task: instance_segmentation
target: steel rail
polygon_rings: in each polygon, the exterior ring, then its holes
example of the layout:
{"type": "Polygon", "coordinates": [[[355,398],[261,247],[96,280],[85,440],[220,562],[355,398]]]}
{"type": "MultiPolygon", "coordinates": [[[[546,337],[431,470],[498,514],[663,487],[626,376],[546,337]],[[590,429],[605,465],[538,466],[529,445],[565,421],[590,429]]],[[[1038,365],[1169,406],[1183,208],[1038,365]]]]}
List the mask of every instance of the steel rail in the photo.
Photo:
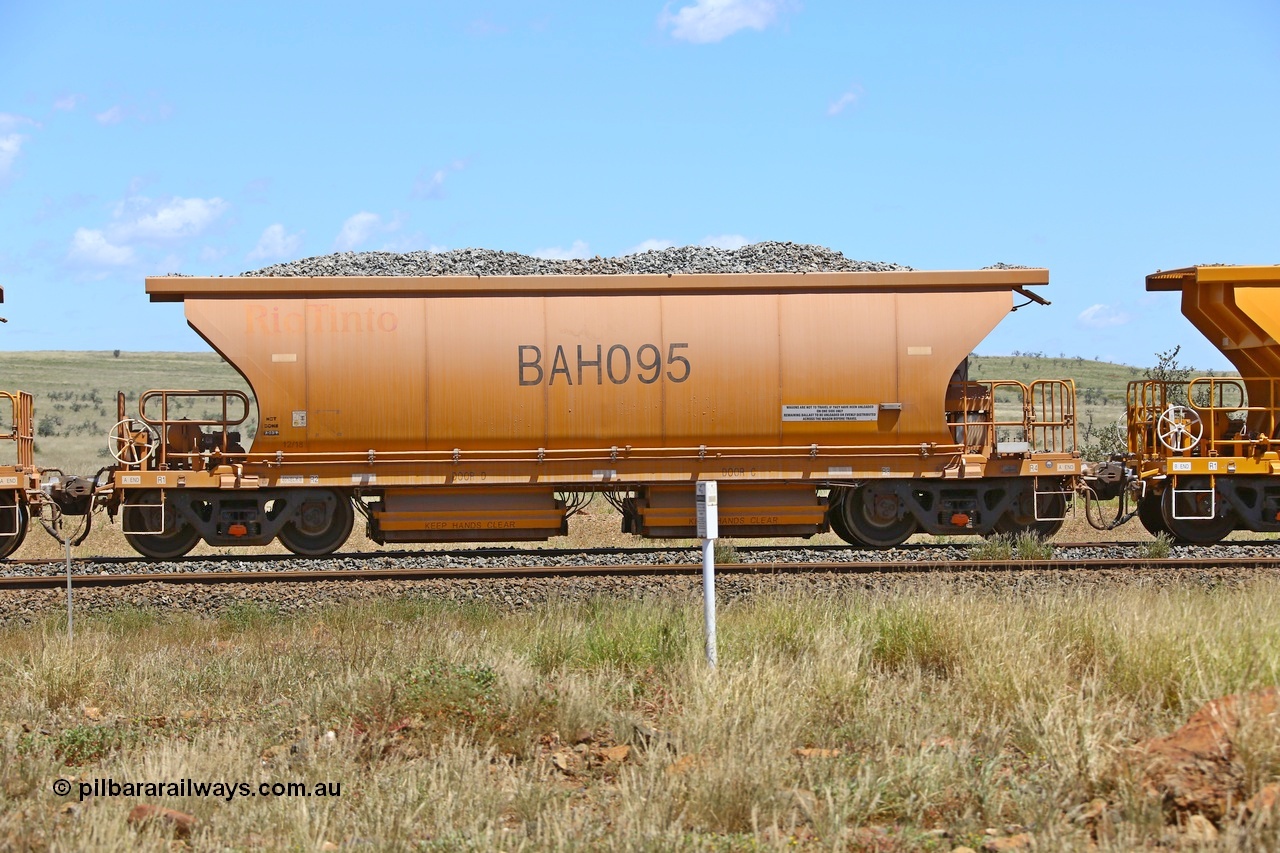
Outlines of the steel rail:
{"type": "MultiPolygon", "coordinates": [[[[639,557],[652,554],[688,551],[693,557],[700,547],[697,543],[691,545],[581,548],[537,548],[481,547],[445,550],[403,550],[339,552],[323,557],[304,557],[281,553],[217,554],[182,557],[165,563],[220,563],[237,562],[250,563],[344,559],[348,560],[444,558],[461,559],[492,558],[518,558],[541,559],[565,557],[621,556],[632,555],[639,557]]],[[[738,555],[773,552],[804,551],[820,554],[857,552],[872,555],[865,563],[879,562],[877,555],[884,552],[837,544],[762,545],[734,544],[738,555]]],[[[1151,541],[1053,541],[1049,543],[1056,551],[1084,548],[1106,550],[1121,548],[1139,548],[1151,541]]],[[[895,546],[894,551],[927,554],[934,551],[978,547],[982,540],[966,541],[950,543],[919,542],[895,546]]],[[[77,558],[79,564],[123,565],[148,562],[148,558],[136,554],[124,556],[100,556],[77,558]]],[[[65,557],[8,559],[0,561],[0,573],[7,566],[65,565],[65,557]]],[[[1280,546],[1280,540],[1225,540],[1208,547],[1232,549],[1250,547],[1280,546]]],[[[830,561],[840,565],[845,561],[830,561]]]]}
{"type": "MultiPolygon", "coordinates": [[[[606,565],[559,567],[453,567],[201,572],[171,572],[72,575],[73,587],[134,586],[149,583],[188,585],[311,583],[326,581],[403,581],[449,579],[511,579],[627,576],[673,576],[701,574],[702,565],[689,563],[668,565],[606,565]]],[[[1280,558],[1231,557],[1225,558],[1159,559],[1094,558],[1081,560],[1030,560],[736,563],[717,566],[717,572],[723,575],[810,574],[952,574],[973,572],[1080,571],[1122,570],[1137,572],[1160,570],[1255,569],[1280,570],[1280,558]]],[[[0,591],[66,587],[66,574],[0,576],[0,591]]]]}

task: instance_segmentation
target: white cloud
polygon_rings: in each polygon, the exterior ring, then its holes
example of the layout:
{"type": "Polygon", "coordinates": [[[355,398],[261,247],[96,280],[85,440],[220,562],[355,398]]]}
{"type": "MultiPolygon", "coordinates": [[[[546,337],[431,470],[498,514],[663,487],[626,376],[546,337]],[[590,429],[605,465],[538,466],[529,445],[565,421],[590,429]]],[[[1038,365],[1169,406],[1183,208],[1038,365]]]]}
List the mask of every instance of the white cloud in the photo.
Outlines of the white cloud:
{"type": "Polygon", "coordinates": [[[857,103],[862,97],[863,91],[860,86],[855,85],[844,93],[834,101],[828,105],[827,112],[827,116],[834,116],[838,115],[851,106],[857,103]]]}
{"type": "Polygon", "coordinates": [[[0,179],[6,178],[19,155],[23,145],[30,137],[20,133],[12,132],[18,128],[28,126],[37,128],[41,127],[40,123],[24,116],[8,113],[0,113],[0,139],[0,179]]]}
{"type": "Polygon", "coordinates": [[[741,235],[733,234],[728,235],[710,236],[705,238],[699,245],[706,247],[711,247],[729,250],[739,249],[750,244],[749,240],[741,235]]]}
{"type": "MultiPolygon", "coordinates": [[[[230,208],[230,204],[219,198],[202,199],[173,197],[162,202],[134,194],[137,188],[131,186],[130,195],[116,204],[111,219],[103,229],[77,228],[66,257],[68,261],[80,266],[102,268],[119,267],[140,261],[134,241],[153,244],[180,244],[205,232],[211,224],[230,208]]],[[[177,269],[183,258],[170,248],[170,254],[161,266],[177,269]]],[[[226,253],[206,246],[201,253],[202,260],[211,261],[226,253]]],[[[155,259],[148,257],[148,264],[155,259]]]]}
{"type": "Polygon", "coordinates": [[[256,246],[247,256],[247,260],[279,259],[288,258],[295,255],[301,243],[301,233],[287,234],[283,225],[276,223],[267,227],[260,237],[256,246]]]}
{"type": "Polygon", "coordinates": [[[11,130],[19,127],[26,126],[40,127],[40,123],[27,117],[14,114],[0,112],[0,132],[11,130]]]}
{"type": "Polygon", "coordinates": [[[126,121],[148,123],[167,120],[173,116],[174,108],[171,104],[156,100],[153,95],[140,100],[128,99],[93,115],[94,119],[101,125],[115,125],[126,121]]]}
{"type": "Polygon", "coordinates": [[[660,26],[665,29],[670,27],[673,38],[698,44],[718,42],[738,31],[747,28],[761,31],[775,23],[781,13],[793,5],[787,0],[696,0],[692,5],[684,6],[672,15],[665,7],[659,19],[660,26]]]}
{"type": "Polygon", "coordinates": [[[440,198],[443,194],[443,185],[447,174],[445,170],[437,170],[428,178],[421,176],[415,180],[411,194],[413,198],[423,199],[428,198],[440,198]]]}
{"type": "MultiPolygon", "coordinates": [[[[403,253],[423,250],[424,245],[429,245],[427,237],[421,232],[403,233],[383,242],[379,247],[379,251],[403,253]]],[[[396,220],[390,225],[398,227],[400,220],[396,220]]],[[[389,227],[385,230],[392,231],[394,227],[389,227]]],[[[440,251],[433,248],[432,251],[440,251]]]]}
{"type": "Polygon", "coordinates": [[[569,248],[555,247],[542,248],[536,249],[531,253],[534,257],[551,260],[584,259],[590,256],[589,246],[585,241],[575,240],[569,248]]]}
{"type": "Polygon", "coordinates": [[[505,25],[494,23],[488,16],[471,21],[467,26],[466,30],[471,36],[485,37],[503,35],[509,32],[510,28],[505,25]]]}
{"type": "Polygon", "coordinates": [[[56,111],[74,111],[84,100],[84,96],[77,94],[71,94],[58,98],[54,103],[52,108],[56,111]]]}
{"type": "Polygon", "coordinates": [[[366,241],[374,232],[381,223],[381,216],[370,212],[361,212],[347,218],[335,240],[335,248],[341,251],[351,250],[366,241]]]}
{"type": "Polygon", "coordinates": [[[667,240],[651,239],[647,239],[641,243],[624,251],[621,255],[624,256],[643,253],[649,251],[654,251],[672,248],[675,244],[667,240]]]}
{"type": "Polygon", "coordinates": [[[0,137],[0,178],[6,177],[21,149],[26,137],[15,133],[0,137]]]}
{"type": "Polygon", "coordinates": [[[1127,324],[1131,319],[1129,315],[1121,310],[1105,304],[1094,304],[1080,313],[1077,319],[1079,323],[1089,328],[1102,329],[1127,324]]]}
{"type": "Polygon", "coordinates": [[[99,113],[96,113],[94,117],[97,122],[103,125],[112,125],[121,123],[124,118],[124,111],[121,106],[117,105],[99,113]]]}
{"type": "Polygon", "coordinates": [[[411,197],[415,199],[437,199],[445,197],[443,187],[449,174],[460,171],[466,167],[466,161],[460,160],[455,160],[447,166],[436,170],[428,176],[424,170],[414,181],[411,191],[411,197]]]}
{"type": "Polygon", "coordinates": [[[134,253],[131,247],[114,245],[107,240],[102,231],[80,228],[75,233],[67,256],[69,260],[83,265],[99,267],[128,265],[134,261],[134,253]]]}
{"type": "Polygon", "coordinates": [[[132,197],[117,205],[115,213],[116,222],[109,229],[114,239],[121,240],[141,239],[145,240],[168,241],[198,236],[230,207],[229,203],[217,197],[208,199],[175,197],[158,205],[144,197],[132,197]]]}
{"type": "Polygon", "coordinates": [[[389,221],[384,221],[380,215],[365,210],[347,218],[334,242],[335,249],[339,251],[353,251],[377,234],[399,231],[403,223],[403,217],[398,213],[389,221]]]}

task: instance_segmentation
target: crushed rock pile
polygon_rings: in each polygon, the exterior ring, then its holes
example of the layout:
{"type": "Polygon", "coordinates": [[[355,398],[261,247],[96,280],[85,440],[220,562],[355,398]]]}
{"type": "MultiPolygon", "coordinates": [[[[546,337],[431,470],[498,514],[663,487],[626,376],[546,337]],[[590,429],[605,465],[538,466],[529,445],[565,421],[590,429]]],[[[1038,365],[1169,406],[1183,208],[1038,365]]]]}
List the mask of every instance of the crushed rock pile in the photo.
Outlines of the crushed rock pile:
{"type": "Polygon", "coordinates": [[[735,249],[689,246],[654,250],[618,257],[579,259],[545,259],[512,252],[473,248],[434,252],[344,252],[281,263],[242,273],[246,276],[428,276],[687,274],[784,272],[790,273],[912,270],[907,266],[894,263],[847,259],[840,251],[814,245],[766,241],[735,249]]]}

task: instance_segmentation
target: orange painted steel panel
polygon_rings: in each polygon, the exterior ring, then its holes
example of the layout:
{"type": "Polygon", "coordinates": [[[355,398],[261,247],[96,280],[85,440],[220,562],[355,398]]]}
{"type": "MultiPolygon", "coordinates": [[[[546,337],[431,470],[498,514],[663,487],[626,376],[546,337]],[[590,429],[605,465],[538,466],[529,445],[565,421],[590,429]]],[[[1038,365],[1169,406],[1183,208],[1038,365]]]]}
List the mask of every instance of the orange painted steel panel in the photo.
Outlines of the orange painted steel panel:
{"type": "MultiPolygon", "coordinates": [[[[829,294],[800,294],[781,300],[779,338],[786,345],[781,354],[780,384],[783,390],[782,404],[793,407],[896,403],[901,400],[898,390],[898,356],[896,344],[897,293],[868,293],[851,300],[846,293],[829,294]]],[[[853,443],[896,444],[902,412],[887,408],[868,421],[842,423],[842,431],[853,443]]],[[[790,421],[782,423],[784,440],[792,445],[826,441],[831,425],[820,421],[790,421]]]]}
{"type": "MultiPolygon", "coordinates": [[[[662,297],[622,295],[605,299],[587,297],[539,298],[544,330],[537,353],[512,346],[502,355],[506,360],[502,376],[515,370],[516,382],[501,383],[499,392],[520,401],[537,397],[546,413],[545,431],[535,447],[568,448],[632,443],[647,446],[664,446],[662,394],[668,385],[660,377],[651,382],[642,382],[637,374],[636,355],[642,346],[662,347],[662,297]],[[538,370],[528,366],[537,358],[538,370]]],[[[526,334],[526,347],[534,343],[526,334]]]]}
{"type": "MultiPolygon", "coordinates": [[[[778,305],[784,297],[773,294],[750,294],[738,296],[712,295],[670,295],[661,297],[660,356],[663,380],[652,387],[660,388],[665,446],[777,446],[781,442],[778,305]],[[683,382],[666,381],[687,375],[683,382]]],[[[650,349],[636,360],[652,364],[654,353],[650,349]]],[[[638,371],[642,378],[650,371],[638,371]]]]}
{"type": "Polygon", "coordinates": [[[493,469],[494,476],[535,476],[534,456],[545,451],[549,463],[591,475],[614,445],[624,460],[630,449],[686,455],[705,444],[730,457],[760,458],[760,471],[779,467],[779,452],[794,456],[817,444],[844,453],[917,456],[920,443],[952,445],[943,399],[953,370],[1012,307],[1011,292],[1048,279],[1045,270],[666,276],[591,276],[395,279],[151,278],[147,285],[154,298],[185,300],[188,321],[250,382],[260,411],[252,455],[423,452],[523,455],[493,469]]]}
{"type": "Polygon", "coordinates": [[[981,293],[947,294],[904,293],[896,295],[897,339],[899,393],[903,404],[902,421],[898,436],[903,443],[944,442],[952,434],[942,415],[949,380],[955,370],[1010,310],[1008,294],[995,291],[981,293]]]}
{"type": "Polygon", "coordinates": [[[383,298],[350,300],[306,300],[308,311],[318,316],[308,329],[305,368],[307,378],[306,437],[309,447],[350,447],[350,440],[377,439],[368,447],[386,450],[422,448],[427,438],[427,412],[430,378],[421,365],[426,336],[423,305],[383,298]],[[353,424],[363,424],[354,437],[346,434],[353,424]],[[325,332],[315,333],[317,324],[329,326],[325,332]],[[415,377],[411,382],[399,379],[405,375],[415,377]]]}
{"type": "Polygon", "coordinates": [[[549,490],[488,488],[482,490],[441,487],[427,491],[423,490],[389,489],[372,508],[372,533],[376,541],[416,542],[431,541],[489,541],[542,539],[565,532],[566,508],[549,490]]]}
{"type": "Polygon", "coordinates": [[[426,339],[416,368],[407,368],[400,376],[401,381],[427,381],[430,388],[427,407],[427,449],[439,450],[480,445],[496,449],[528,448],[533,437],[544,438],[546,430],[546,402],[539,394],[516,396],[509,389],[518,382],[515,356],[521,343],[540,343],[543,339],[543,301],[535,297],[480,298],[428,300],[412,298],[401,301],[421,304],[426,313],[426,339]]]}
{"type": "MultiPolygon", "coordinates": [[[[719,523],[722,536],[811,536],[825,529],[827,504],[818,497],[813,487],[805,484],[771,485],[764,486],[724,482],[719,489],[719,523]]],[[[693,485],[678,486],[652,486],[641,490],[636,499],[637,522],[643,535],[663,538],[696,537],[696,514],[693,485]]]]}

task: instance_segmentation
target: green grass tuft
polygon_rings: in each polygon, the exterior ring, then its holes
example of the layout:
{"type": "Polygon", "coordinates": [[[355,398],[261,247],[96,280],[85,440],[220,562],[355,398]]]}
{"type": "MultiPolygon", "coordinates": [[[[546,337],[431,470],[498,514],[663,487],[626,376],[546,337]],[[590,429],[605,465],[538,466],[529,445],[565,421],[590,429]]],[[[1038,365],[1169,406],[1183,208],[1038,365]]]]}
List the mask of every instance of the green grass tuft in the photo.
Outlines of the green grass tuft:
{"type": "Polygon", "coordinates": [[[988,537],[969,549],[969,558],[973,560],[989,561],[1008,560],[1012,559],[1014,554],[1014,538],[1008,534],[1000,533],[988,537]]]}
{"type": "Polygon", "coordinates": [[[1139,554],[1141,558],[1157,560],[1169,558],[1172,552],[1173,539],[1168,534],[1162,531],[1157,533],[1154,539],[1140,544],[1139,549],[1139,554]]]}

